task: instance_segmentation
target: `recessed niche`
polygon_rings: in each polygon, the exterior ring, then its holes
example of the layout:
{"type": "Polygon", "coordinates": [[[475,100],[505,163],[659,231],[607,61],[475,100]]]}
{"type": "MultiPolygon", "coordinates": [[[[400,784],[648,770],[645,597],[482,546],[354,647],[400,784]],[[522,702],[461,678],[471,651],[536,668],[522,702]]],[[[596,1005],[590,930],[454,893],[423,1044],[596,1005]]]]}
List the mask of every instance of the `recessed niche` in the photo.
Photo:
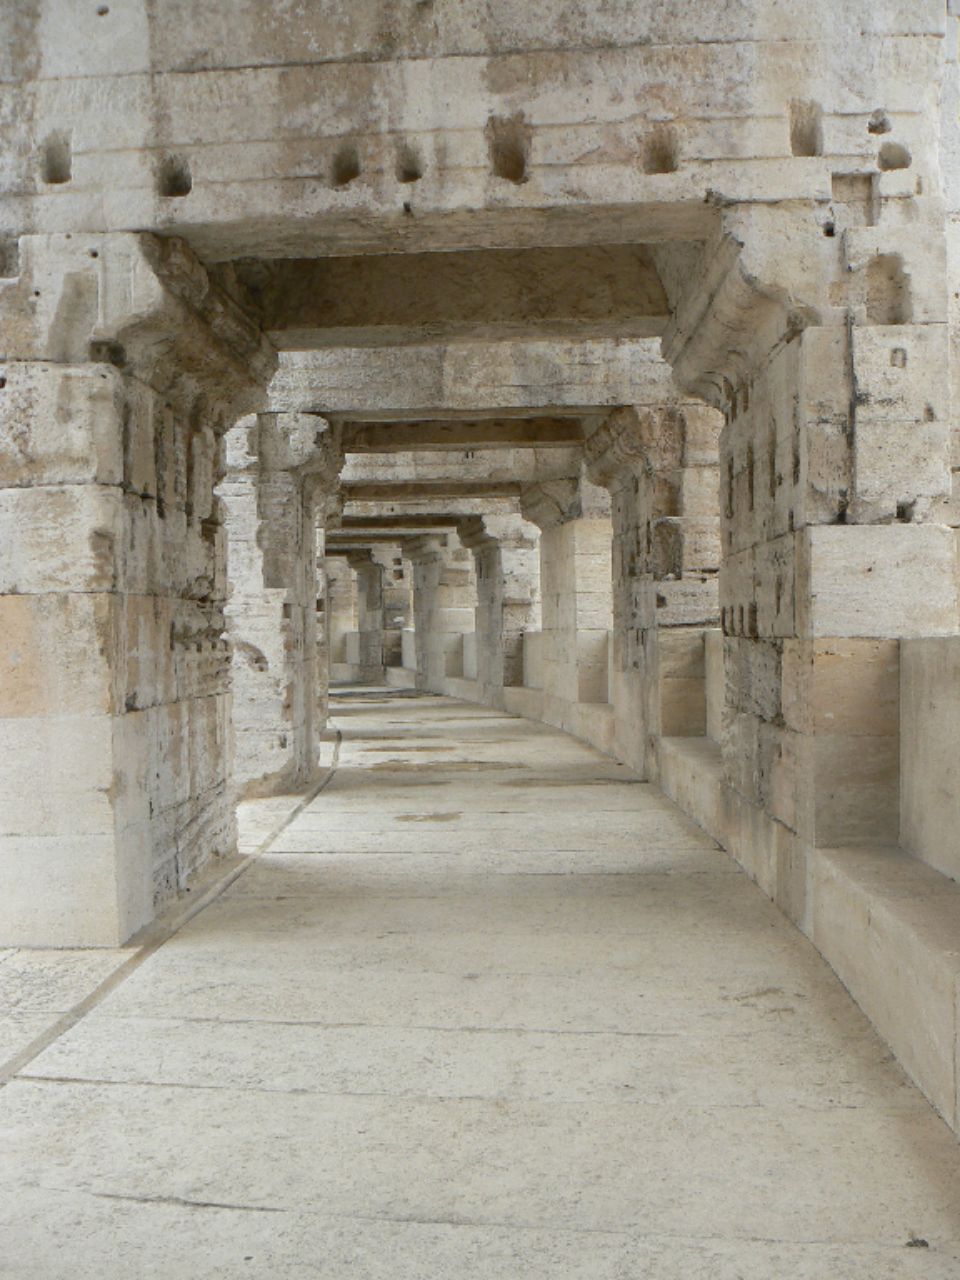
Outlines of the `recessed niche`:
{"type": "Polygon", "coordinates": [[[16,278],[19,274],[19,244],[17,238],[5,238],[0,240],[0,278],[16,278]]]}
{"type": "Polygon", "coordinates": [[[72,156],[69,136],[62,131],[48,136],[43,145],[42,162],[42,173],[43,181],[48,184],[63,184],[69,182],[72,176],[72,156]]]}
{"type": "Polygon", "coordinates": [[[398,181],[403,184],[412,183],[420,180],[423,175],[423,168],[421,159],[416,149],[408,143],[401,143],[397,150],[395,172],[398,181]]]}
{"type": "Polygon", "coordinates": [[[800,157],[809,157],[823,155],[822,110],[818,102],[794,100],[790,105],[790,142],[792,155],[800,157]]]}
{"type": "Polygon", "coordinates": [[[910,278],[904,271],[902,257],[897,254],[873,256],[867,267],[867,287],[866,310],[868,323],[882,325],[900,325],[909,323],[912,319],[912,302],[910,278]]]}
{"type": "Polygon", "coordinates": [[[891,126],[889,119],[884,111],[877,109],[872,114],[868,123],[867,128],[869,133],[877,135],[881,135],[890,132],[891,126]]]}
{"type": "Polygon", "coordinates": [[[679,147],[676,131],[671,125],[657,125],[644,141],[643,152],[643,169],[646,174],[661,174],[674,172],[678,169],[679,147]]]}
{"type": "Polygon", "coordinates": [[[878,155],[879,168],[883,171],[900,170],[910,167],[912,156],[906,147],[894,141],[886,141],[881,145],[878,155]]]}
{"type": "Polygon", "coordinates": [[[493,173],[499,178],[518,184],[526,182],[532,132],[522,111],[510,117],[490,116],[485,130],[493,173]]]}
{"type": "Polygon", "coordinates": [[[180,198],[189,194],[192,189],[192,177],[189,161],[182,155],[167,155],[161,159],[157,171],[157,190],[159,195],[165,198],[180,198]]]}
{"type": "Polygon", "coordinates": [[[346,186],[360,175],[361,170],[358,149],[353,143],[344,143],[337,150],[333,158],[331,169],[331,182],[334,187],[341,188],[346,186]]]}

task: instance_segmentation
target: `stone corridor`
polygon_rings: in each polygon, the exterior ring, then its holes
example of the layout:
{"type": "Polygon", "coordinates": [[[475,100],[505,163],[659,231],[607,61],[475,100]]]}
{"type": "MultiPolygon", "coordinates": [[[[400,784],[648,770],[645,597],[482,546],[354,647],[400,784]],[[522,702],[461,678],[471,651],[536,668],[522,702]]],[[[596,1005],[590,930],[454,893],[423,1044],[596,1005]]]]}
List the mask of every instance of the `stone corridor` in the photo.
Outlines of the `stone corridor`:
{"type": "Polygon", "coordinates": [[[553,728],[448,698],[353,686],[334,691],[326,775],[312,801],[294,806],[284,796],[250,802],[241,817],[248,850],[275,824],[283,828],[171,936],[113,951],[0,952],[2,988],[21,997],[6,1024],[51,1041],[0,1088],[0,1276],[7,1280],[116,1280],[133,1276],[488,1280],[714,1280],[954,1278],[960,1268],[960,1153],[951,1132],[912,1085],[821,957],[727,855],[655,788],[612,760],[553,728]]]}

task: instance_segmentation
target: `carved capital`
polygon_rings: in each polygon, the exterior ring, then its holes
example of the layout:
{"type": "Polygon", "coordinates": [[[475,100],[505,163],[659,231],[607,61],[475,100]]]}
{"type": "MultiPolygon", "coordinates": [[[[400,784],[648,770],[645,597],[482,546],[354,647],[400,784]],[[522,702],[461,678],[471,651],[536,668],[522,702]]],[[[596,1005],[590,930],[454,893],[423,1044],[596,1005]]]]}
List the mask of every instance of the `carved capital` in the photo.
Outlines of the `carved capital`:
{"type": "Polygon", "coordinates": [[[581,507],[579,478],[567,477],[562,479],[548,480],[525,486],[521,493],[521,511],[524,518],[544,530],[554,527],[580,517],[581,507]]]}
{"type": "Polygon", "coordinates": [[[135,376],[183,412],[194,413],[199,404],[213,430],[225,430],[241,415],[264,407],[268,383],[278,363],[277,352],[253,319],[213,279],[185,242],[141,233],[81,234],[22,237],[19,278],[0,285],[0,315],[3,319],[0,358],[74,363],[105,362],[135,376]]]}

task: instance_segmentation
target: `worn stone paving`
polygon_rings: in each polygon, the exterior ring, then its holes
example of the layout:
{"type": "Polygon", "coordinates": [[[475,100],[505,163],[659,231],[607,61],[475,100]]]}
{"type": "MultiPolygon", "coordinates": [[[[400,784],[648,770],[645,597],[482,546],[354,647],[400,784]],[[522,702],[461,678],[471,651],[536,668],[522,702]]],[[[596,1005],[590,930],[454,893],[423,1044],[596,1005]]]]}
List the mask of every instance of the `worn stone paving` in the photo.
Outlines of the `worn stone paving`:
{"type": "MultiPolygon", "coordinates": [[[[960,1152],[951,1133],[910,1084],[821,958],[715,845],[654,788],[584,745],[547,727],[443,699],[346,690],[333,703],[343,742],[336,774],[245,873],[0,1090],[0,1275],[6,1280],[265,1277],[654,1280],[868,1280],[913,1276],[944,1280],[960,1273],[960,1152]]],[[[0,956],[1,973],[34,974],[20,1017],[38,1019],[96,984],[120,954],[74,953],[54,982],[55,958],[23,952],[0,956]]]]}

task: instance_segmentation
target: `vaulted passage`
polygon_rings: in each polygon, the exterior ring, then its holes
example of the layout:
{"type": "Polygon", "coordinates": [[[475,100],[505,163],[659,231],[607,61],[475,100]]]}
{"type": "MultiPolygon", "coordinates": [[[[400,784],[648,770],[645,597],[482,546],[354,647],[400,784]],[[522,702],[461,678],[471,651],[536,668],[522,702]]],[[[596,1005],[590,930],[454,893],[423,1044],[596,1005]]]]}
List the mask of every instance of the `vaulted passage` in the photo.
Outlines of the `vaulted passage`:
{"type": "MultiPolygon", "coordinates": [[[[7,1132],[0,1199],[0,1231],[17,1277],[61,1275],[65,1256],[75,1280],[125,1275],[123,1260],[150,1257],[153,1275],[352,1278],[363,1280],[665,1277],[948,1277],[960,1263],[960,1151],[821,958],[722,850],[653,786],[568,735],[473,704],[364,687],[340,690],[331,709],[343,741],[323,788],[235,881],[31,1062],[3,1093],[7,1132]]],[[[256,801],[244,818],[247,842],[284,813],[281,800],[256,801]]],[[[6,959],[27,975],[30,954],[6,959]]]]}
{"type": "Polygon", "coordinates": [[[314,0],[7,0],[0,3],[0,327],[0,1280],[203,1280],[316,1275],[334,1280],[910,1280],[960,1277],[960,282],[960,2],[956,0],[545,0],[314,0]]]}

